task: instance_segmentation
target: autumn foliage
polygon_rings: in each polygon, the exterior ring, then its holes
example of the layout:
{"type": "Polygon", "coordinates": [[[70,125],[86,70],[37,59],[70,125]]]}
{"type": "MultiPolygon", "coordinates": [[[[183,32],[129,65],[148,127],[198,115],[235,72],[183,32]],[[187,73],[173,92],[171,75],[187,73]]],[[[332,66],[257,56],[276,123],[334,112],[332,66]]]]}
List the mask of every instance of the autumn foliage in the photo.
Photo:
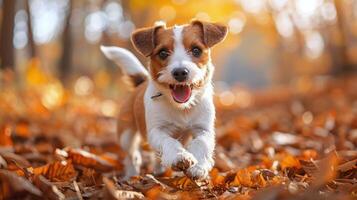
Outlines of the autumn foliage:
{"type": "Polygon", "coordinates": [[[62,88],[60,84],[51,80],[44,80],[47,86],[31,82],[28,87],[17,87],[13,84],[11,74],[4,73],[0,95],[0,199],[132,199],[200,199],[204,198],[235,199],[351,199],[357,198],[357,144],[356,89],[357,77],[353,76],[340,78],[312,79],[302,85],[296,85],[253,93],[246,91],[250,96],[250,104],[243,107],[239,103],[228,105],[216,97],[217,115],[216,130],[217,134],[216,163],[215,168],[211,171],[209,180],[195,181],[188,178],[182,173],[168,170],[163,174],[155,174],[150,159],[148,148],[144,148],[144,164],[141,175],[126,181],[122,180],[123,170],[123,159],[125,154],[117,144],[115,130],[115,118],[97,110],[89,101],[94,101],[98,104],[106,100],[96,93],[90,94],[85,101],[69,89],[62,88]],[[46,97],[48,91],[54,93],[46,97]]]}

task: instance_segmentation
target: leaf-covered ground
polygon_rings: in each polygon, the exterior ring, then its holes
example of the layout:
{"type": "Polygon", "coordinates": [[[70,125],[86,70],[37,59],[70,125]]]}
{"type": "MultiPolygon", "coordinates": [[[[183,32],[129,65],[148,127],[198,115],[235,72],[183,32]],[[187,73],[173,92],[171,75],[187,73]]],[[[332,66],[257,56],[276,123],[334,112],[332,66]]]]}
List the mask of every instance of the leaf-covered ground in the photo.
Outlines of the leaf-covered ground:
{"type": "Polygon", "coordinates": [[[350,76],[333,79],[327,77],[303,80],[291,86],[251,93],[247,91],[239,94],[235,103],[223,95],[217,97],[217,131],[216,165],[210,173],[211,179],[204,181],[192,181],[179,172],[168,170],[163,174],[154,174],[149,152],[144,145],[144,163],[141,176],[135,177],[128,181],[122,181],[123,169],[122,162],[125,155],[116,142],[115,129],[115,119],[103,114],[110,114],[113,105],[98,94],[83,96],[76,95],[70,90],[65,90],[55,83],[42,87],[20,87],[4,79],[0,89],[0,199],[124,199],[128,198],[167,199],[292,199],[357,199],[357,77],[350,76]]]}

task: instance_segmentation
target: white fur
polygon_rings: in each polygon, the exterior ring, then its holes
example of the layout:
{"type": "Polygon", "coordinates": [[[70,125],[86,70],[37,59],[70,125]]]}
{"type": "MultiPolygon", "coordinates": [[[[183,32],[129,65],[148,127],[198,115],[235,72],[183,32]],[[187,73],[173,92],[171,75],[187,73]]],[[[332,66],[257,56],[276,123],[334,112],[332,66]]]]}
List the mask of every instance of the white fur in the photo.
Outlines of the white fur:
{"type": "MultiPolygon", "coordinates": [[[[162,90],[153,80],[149,80],[149,84],[144,97],[146,124],[148,132],[148,139],[151,146],[161,154],[161,158],[163,166],[171,166],[183,160],[190,160],[193,164],[187,171],[190,176],[197,178],[205,178],[214,165],[213,157],[215,145],[215,134],[214,130],[215,110],[213,102],[213,89],[210,81],[202,88],[197,90],[193,90],[190,100],[186,103],[182,104],[178,104],[172,101],[171,94],[162,90]],[[194,137],[186,149],[178,140],[173,138],[173,132],[192,132],[194,137]],[[151,99],[151,97],[159,92],[164,93],[168,98],[151,99]]],[[[205,69],[200,69],[192,60],[184,46],[182,36],[183,26],[175,26],[173,30],[175,43],[173,53],[170,57],[169,64],[164,70],[160,72],[159,82],[179,84],[172,76],[172,70],[179,67],[186,67],[189,71],[189,79],[183,84],[192,84],[203,79],[206,73],[205,69]]],[[[208,67],[213,70],[212,64],[208,63],[208,67]]],[[[209,78],[212,78],[210,73],[209,78]]]]}
{"type": "MultiPolygon", "coordinates": [[[[170,56],[169,65],[159,72],[160,74],[158,81],[162,83],[175,84],[194,84],[203,79],[206,73],[206,68],[200,69],[192,60],[190,56],[185,48],[183,44],[183,38],[182,34],[183,30],[183,26],[175,26],[173,30],[174,34],[174,47],[173,54],[170,56]],[[189,71],[189,75],[188,80],[182,83],[175,80],[172,75],[173,70],[182,67],[186,67],[189,71]]],[[[165,94],[168,98],[172,105],[174,105],[179,108],[183,109],[187,109],[193,106],[197,103],[195,96],[202,91],[193,90],[190,99],[185,103],[176,103],[171,97],[171,91],[166,89],[162,88],[160,92],[165,94]]]]}
{"type": "Polygon", "coordinates": [[[101,50],[108,59],[112,60],[121,68],[124,73],[128,75],[132,75],[141,74],[145,76],[148,76],[148,72],[135,55],[134,55],[129,51],[123,48],[108,46],[101,46],[100,48],[101,50]]]}
{"type": "Polygon", "coordinates": [[[183,159],[190,160],[196,163],[187,171],[194,177],[203,178],[208,175],[209,170],[213,168],[213,153],[215,146],[215,138],[214,125],[215,111],[212,97],[213,93],[211,84],[207,85],[200,94],[196,96],[197,104],[191,108],[188,112],[184,110],[176,108],[164,98],[158,99],[151,99],[151,97],[158,92],[158,91],[151,79],[145,94],[144,99],[146,122],[148,133],[148,140],[151,146],[161,154],[162,162],[163,166],[171,166],[183,159]],[[186,150],[178,140],[173,138],[172,134],[177,131],[184,132],[188,130],[192,131],[194,138],[186,150]]]}

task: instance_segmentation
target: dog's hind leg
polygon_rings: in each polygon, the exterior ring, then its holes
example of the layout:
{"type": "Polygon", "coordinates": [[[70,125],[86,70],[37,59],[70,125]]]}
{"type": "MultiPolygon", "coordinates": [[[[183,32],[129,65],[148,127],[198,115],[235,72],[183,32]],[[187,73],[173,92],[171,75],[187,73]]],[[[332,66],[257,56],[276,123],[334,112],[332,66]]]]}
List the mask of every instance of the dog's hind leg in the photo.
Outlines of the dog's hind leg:
{"type": "Polygon", "coordinates": [[[133,176],[139,175],[140,173],[140,168],[142,163],[142,159],[140,151],[141,136],[139,132],[131,130],[132,129],[126,129],[120,136],[120,144],[123,149],[127,152],[127,156],[125,158],[124,163],[125,171],[125,175],[124,179],[128,179],[133,176]]]}

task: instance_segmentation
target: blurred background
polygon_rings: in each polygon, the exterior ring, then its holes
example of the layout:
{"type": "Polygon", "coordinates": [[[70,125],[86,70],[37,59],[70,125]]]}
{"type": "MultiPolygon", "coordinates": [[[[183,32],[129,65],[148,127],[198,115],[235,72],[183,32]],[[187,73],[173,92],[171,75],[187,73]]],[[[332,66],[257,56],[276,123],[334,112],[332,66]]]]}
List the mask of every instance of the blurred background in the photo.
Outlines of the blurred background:
{"type": "Polygon", "coordinates": [[[187,23],[193,18],[210,21],[223,22],[229,26],[229,34],[226,40],[213,50],[213,61],[216,67],[215,82],[216,88],[220,93],[224,104],[232,103],[235,97],[243,99],[249,104],[249,98],[243,90],[257,90],[292,84],[300,88],[308,87],[312,79],[349,73],[357,69],[357,0],[165,0],[153,0],[149,1],[133,0],[0,0],[1,32],[0,49],[1,73],[2,79],[14,79],[17,85],[40,86],[41,90],[46,91],[42,86],[45,84],[51,96],[44,100],[44,104],[50,107],[57,104],[64,94],[64,88],[68,87],[77,95],[86,95],[97,90],[112,97],[125,93],[119,68],[104,58],[99,49],[99,45],[115,45],[130,49],[146,64],[146,59],[136,53],[130,42],[130,33],[137,28],[152,25],[155,21],[162,20],[170,26],[176,24],[187,23]],[[232,93],[232,87],[241,88],[242,92],[232,93]]]}
{"type": "Polygon", "coordinates": [[[42,199],[110,199],[121,198],[120,193],[138,197],[126,190],[140,191],[151,199],[183,199],[181,192],[191,199],[197,196],[189,187],[209,194],[208,198],[233,199],[248,199],[249,195],[258,194],[260,187],[275,186],[262,193],[261,197],[286,199],[285,188],[290,191],[292,199],[349,199],[345,196],[339,198],[335,195],[348,194],[356,200],[357,166],[357,19],[357,0],[0,0],[0,199],[40,199],[38,192],[43,191],[42,199]],[[125,152],[120,148],[116,132],[116,118],[122,101],[128,98],[129,91],[118,67],[100,52],[100,45],[120,46],[131,50],[145,64],[148,59],[137,54],[130,41],[130,35],[136,28],[151,26],[157,21],[165,21],[168,26],[190,22],[193,18],[224,23],[229,27],[229,34],[225,41],[214,47],[212,55],[216,70],[214,77],[216,116],[216,132],[215,169],[210,172],[214,184],[200,186],[184,179],[176,179],[176,174],[169,171],[165,176],[175,185],[174,189],[166,181],[162,183],[152,175],[155,170],[149,152],[143,153],[142,177],[136,177],[134,182],[121,182],[125,152]]]}

